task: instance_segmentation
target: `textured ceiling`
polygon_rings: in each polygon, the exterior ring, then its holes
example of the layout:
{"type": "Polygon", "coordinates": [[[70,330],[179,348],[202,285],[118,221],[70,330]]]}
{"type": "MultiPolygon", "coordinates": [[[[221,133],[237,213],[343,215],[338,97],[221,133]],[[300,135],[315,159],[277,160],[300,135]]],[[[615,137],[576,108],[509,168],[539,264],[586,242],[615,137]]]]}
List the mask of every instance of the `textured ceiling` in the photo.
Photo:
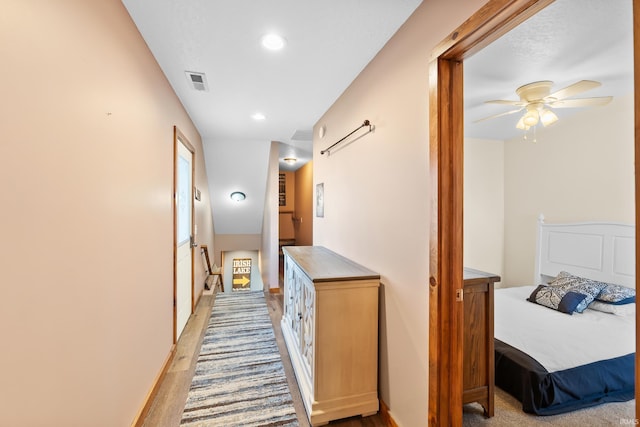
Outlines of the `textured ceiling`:
{"type": "MultiPolygon", "coordinates": [[[[581,80],[594,80],[603,83],[600,87],[578,95],[574,98],[598,96],[618,96],[630,94],[633,89],[633,51],[632,0],[558,0],[478,53],[464,62],[465,83],[465,136],[487,139],[508,139],[521,136],[523,131],[514,128],[521,114],[516,114],[477,123],[472,123],[476,120],[511,110],[510,106],[485,104],[484,101],[497,99],[518,100],[515,89],[527,83],[544,80],[554,81],[553,92],[581,80]]],[[[584,108],[571,109],[558,109],[554,111],[560,119],[572,114],[579,114],[584,108]]]]}

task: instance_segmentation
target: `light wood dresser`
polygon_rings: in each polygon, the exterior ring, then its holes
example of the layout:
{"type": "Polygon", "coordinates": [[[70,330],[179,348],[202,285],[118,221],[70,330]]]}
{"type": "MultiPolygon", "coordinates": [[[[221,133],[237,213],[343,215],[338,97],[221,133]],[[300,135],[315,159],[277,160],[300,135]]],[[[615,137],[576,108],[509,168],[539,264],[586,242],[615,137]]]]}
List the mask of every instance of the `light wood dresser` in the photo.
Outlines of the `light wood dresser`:
{"type": "Polygon", "coordinates": [[[499,276],[465,267],[463,274],[464,301],[463,382],[463,403],[479,402],[484,409],[484,415],[491,418],[494,414],[494,307],[493,295],[494,291],[494,283],[501,280],[499,276]]]}
{"type": "Polygon", "coordinates": [[[284,338],[309,420],[312,426],[327,424],[331,420],[359,415],[366,416],[376,413],[379,408],[377,384],[378,360],[378,296],[380,275],[321,246],[283,246],[284,260],[284,307],[281,325],[284,338]]]}

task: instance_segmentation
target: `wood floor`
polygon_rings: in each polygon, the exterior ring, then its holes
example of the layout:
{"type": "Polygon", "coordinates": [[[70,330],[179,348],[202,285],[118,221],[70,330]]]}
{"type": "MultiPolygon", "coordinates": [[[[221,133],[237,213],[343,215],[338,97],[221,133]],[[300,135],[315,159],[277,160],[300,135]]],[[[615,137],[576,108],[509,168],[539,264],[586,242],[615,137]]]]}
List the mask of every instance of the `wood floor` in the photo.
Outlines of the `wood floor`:
{"type": "MultiPolygon", "coordinates": [[[[205,293],[201,298],[194,314],[188,322],[182,335],[176,346],[176,355],[163,381],[144,421],[143,426],[148,427],[174,427],[179,426],[182,413],[195,367],[197,357],[212,307],[215,303],[215,293],[205,293]]],[[[267,305],[274,328],[277,343],[282,357],[283,363],[299,422],[301,427],[309,427],[309,424],[285,345],[280,327],[283,307],[283,294],[279,293],[265,293],[267,305]]],[[[355,417],[332,421],[329,426],[352,427],[388,427],[382,415],[377,414],[369,417],[355,417]]]]}

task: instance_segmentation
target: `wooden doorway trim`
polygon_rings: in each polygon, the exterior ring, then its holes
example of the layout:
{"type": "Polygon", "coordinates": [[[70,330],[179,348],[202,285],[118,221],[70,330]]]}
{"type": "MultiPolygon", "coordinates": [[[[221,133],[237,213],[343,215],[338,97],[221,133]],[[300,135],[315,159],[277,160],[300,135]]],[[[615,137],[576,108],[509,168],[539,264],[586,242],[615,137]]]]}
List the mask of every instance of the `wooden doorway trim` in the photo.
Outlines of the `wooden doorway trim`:
{"type": "MultiPolygon", "coordinates": [[[[552,0],[527,1],[523,0],[491,0],[438,45],[432,53],[429,74],[430,124],[430,161],[432,205],[430,231],[429,377],[429,408],[428,421],[430,426],[451,426],[462,425],[462,305],[455,300],[456,289],[462,289],[462,269],[463,219],[462,214],[463,144],[463,60],[487,45],[554,1],[552,0]]],[[[640,147],[640,0],[633,0],[634,60],[634,147],[640,147]]],[[[640,222],[640,174],[635,173],[635,224],[640,222]]],[[[640,315],[636,315],[636,354],[640,345],[640,315]]],[[[636,266],[640,265],[640,243],[636,238],[636,266]]],[[[636,356],[636,384],[640,384],[640,364],[636,356]]],[[[640,165],[640,150],[635,149],[635,164],[640,165]]],[[[640,419],[640,405],[636,404],[635,414],[636,420],[640,419]]],[[[640,402],[640,389],[636,386],[635,400],[640,402]]],[[[639,281],[636,273],[636,289],[639,281]]]]}
{"type": "Polygon", "coordinates": [[[431,217],[430,232],[429,327],[429,407],[428,422],[430,426],[462,426],[462,342],[463,304],[456,299],[456,290],[462,290],[463,252],[463,149],[464,137],[463,114],[463,60],[489,44],[554,1],[552,0],[491,0],[447,37],[433,50],[429,67],[430,131],[431,217]]]}
{"type": "MultiPolygon", "coordinates": [[[[634,143],[635,161],[634,165],[635,187],[635,221],[636,227],[640,220],[640,179],[638,167],[640,164],[640,131],[640,0],[633,0],[633,25],[634,73],[634,143]]],[[[640,420],[640,390],[639,386],[640,382],[640,365],[638,357],[638,351],[640,347],[640,314],[636,313],[636,347],[635,370],[635,421],[640,420]]],[[[635,283],[636,289],[640,289],[637,271],[640,264],[640,245],[637,236],[638,234],[636,230],[636,246],[635,251],[636,278],[635,283]]]]}

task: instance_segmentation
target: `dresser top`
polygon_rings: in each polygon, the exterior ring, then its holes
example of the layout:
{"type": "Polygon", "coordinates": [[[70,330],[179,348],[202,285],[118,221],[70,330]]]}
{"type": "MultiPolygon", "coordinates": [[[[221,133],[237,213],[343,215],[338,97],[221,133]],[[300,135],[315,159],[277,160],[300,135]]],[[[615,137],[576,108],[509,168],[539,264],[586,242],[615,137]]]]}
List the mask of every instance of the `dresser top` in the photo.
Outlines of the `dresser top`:
{"type": "Polygon", "coordinates": [[[379,274],[360,265],[322,246],[287,246],[282,248],[284,253],[289,255],[313,282],[342,281],[352,280],[375,279],[381,279],[379,274]]]}
{"type": "Polygon", "coordinates": [[[500,276],[495,274],[469,268],[465,267],[463,271],[463,279],[465,283],[470,283],[476,281],[486,281],[495,282],[501,280],[500,276]]]}

